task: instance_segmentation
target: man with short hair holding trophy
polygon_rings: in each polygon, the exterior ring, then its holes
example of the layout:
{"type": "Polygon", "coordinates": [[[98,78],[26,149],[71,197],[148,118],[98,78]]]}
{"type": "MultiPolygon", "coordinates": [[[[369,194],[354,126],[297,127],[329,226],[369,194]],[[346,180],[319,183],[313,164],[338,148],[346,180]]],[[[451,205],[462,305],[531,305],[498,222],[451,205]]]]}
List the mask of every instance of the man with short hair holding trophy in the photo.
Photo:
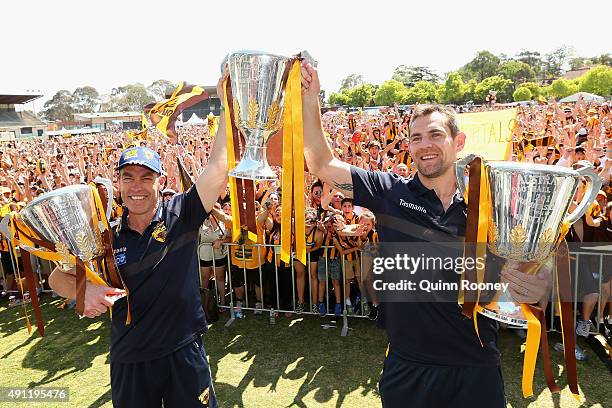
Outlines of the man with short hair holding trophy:
{"type": "MultiPolygon", "coordinates": [[[[112,247],[117,268],[128,292],[87,281],[83,315],[94,319],[111,308],[112,312],[110,367],[113,405],[118,408],[153,407],[191,407],[217,407],[210,371],[201,337],[207,326],[200,299],[198,259],[196,251],[199,229],[227,183],[228,169],[224,117],[221,116],[219,130],[216,136],[208,164],[194,185],[184,193],[176,195],[167,202],[163,202],[160,195],[164,177],[159,154],[145,147],[132,147],[122,152],[117,169],[119,173],[119,189],[125,208],[119,224],[113,231],[112,247]],[[117,299],[122,294],[128,295],[117,299]]],[[[56,269],[50,277],[50,286],[62,296],[73,299],[77,296],[74,269],[69,273],[56,269]]],[[[225,75],[217,86],[218,95],[223,96],[225,75]]]]}
{"type": "MultiPolygon", "coordinates": [[[[581,216],[601,183],[593,171],[586,167],[577,171],[542,165],[515,165],[505,162],[487,162],[472,158],[457,162],[458,153],[464,149],[466,135],[459,130],[454,112],[441,105],[419,106],[414,110],[409,126],[410,152],[419,172],[409,181],[387,172],[367,171],[336,159],[325,139],[321,123],[319,97],[320,87],[317,70],[305,62],[302,69],[305,159],[310,172],[354,199],[355,204],[369,209],[377,216],[381,253],[386,242],[400,244],[394,248],[408,248],[419,243],[456,242],[477,253],[487,249],[505,263],[499,277],[507,284],[509,299],[494,298],[490,303],[481,303],[469,293],[454,294],[454,302],[416,301],[406,295],[399,301],[380,301],[378,323],[387,333],[390,342],[379,387],[383,406],[387,408],[412,407],[463,407],[502,408],[506,406],[497,340],[497,320],[528,328],[523,384],[524,396],[530,395],[542,324],[542,354],[546,361],[545,334],[542,308],[546,304],[550,290],[550,267],[542,266],[551,258],[569,225],[581,216]],[[589,190],[579,208],[565,216],[581,176],[590,179],[589,190]],[[469,163],[469,190],[464,199],[464,172],[469,163]]],[[[571,342],[573,331],[571,325],[568,331],[564,326],[564,343],[569,389],[577,396],[574,365],[569,360],[575,354],[571,342]]],[[[547,381],[551,391],[558,391],[551,374],[547,372],[547,381]]],[[[459,282],[459,275],[451,270],[448,282],[459,282]]],[[[402,269],[399,276],[406,278],[410,274],[402,269]]],[[[571,313],[562,320],[572,323],[571,313]]]]}

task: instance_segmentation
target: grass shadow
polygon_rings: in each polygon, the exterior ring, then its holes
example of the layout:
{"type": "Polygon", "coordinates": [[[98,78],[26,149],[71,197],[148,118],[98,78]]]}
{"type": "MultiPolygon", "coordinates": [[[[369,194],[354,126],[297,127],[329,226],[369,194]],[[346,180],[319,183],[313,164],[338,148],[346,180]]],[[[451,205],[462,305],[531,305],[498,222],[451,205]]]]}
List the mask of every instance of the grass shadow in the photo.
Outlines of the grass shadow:
{"type": "MultiPolygon", "coordinates": [[[[40,386],[52,383],[72,374],[90,369],[93,365],[93,359],[109,352],[109,336],[110,330],[108,320],[79,319],[73,310],[61,310],[56,307],[62,301],[43,297],[41,301],[42,312],[45,323],[45,337],[40,337],[34,326],[31,334],[22,342],[7,351],[1,358],[6,359],[21,349],[28,348],[27,352],[20,363],[23,368],[33,369],[43,373],[42,378],[29,382],[28,387],[40,386]]],[[[0,313],[0,330],[9,335],[11,331],[23,330],[25,326],[25,318],[21,309],[21,317],[15,318],[20,313],[11,308],[8,313],[0,313]]]]}
{"type": "Polygon", "coordinates": [[[348,337],[340,337],[340,329],[323,330],[320,326],[325,320],[314,317],[292,320],[279,318],[276,325],[270,326],[266,318],[249,316],[245,319],[237,321],[229,328],[224,327],[224,322],[215,323],[205,337],[213,378],[217,378],[219,361],[228,355],[241,355],[240,360],[249,366],[237,385],[231,385],[218,380],[214,384],[224,407],[245,407],[245,391],[248,386],[266,389],[273,399],[281,380],[290,380],[301,384],[288,406],[306,407],[305,396],[311,393],[318,404],[327,404],[337,396],[336,406],[341,406],[347,395],[357,390],[361,390],[362,395],[375,394],[385,351],[384,332],[377,330],[371,330],[372,322],[353,320],[353,329],[348,337]],[[365,325],[370,326],[370,330],[359,330],[365,325]]]}

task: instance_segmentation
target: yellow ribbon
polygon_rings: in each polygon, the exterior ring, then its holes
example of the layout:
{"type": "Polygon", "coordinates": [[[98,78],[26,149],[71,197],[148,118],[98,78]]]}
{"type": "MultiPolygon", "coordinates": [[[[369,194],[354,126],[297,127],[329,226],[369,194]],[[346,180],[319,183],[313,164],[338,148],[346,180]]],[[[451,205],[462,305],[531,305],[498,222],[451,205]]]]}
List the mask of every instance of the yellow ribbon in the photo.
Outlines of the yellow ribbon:
{"type": "Polygon", "coordinates": [[[285,92],[285,104],[283,114],[283,133],[282,186],[283,198],[281,206],[281,261],[289,264],[291,257],[292,219],[292,213],[295,217],[296,259],[306,265],[305,220],[304,178],[303,133],[303,125],[301,95],[301,61],[296,58],[290,70],[285,92]]]}
{"type": "Polygon", "coordinates": [[[533,395],[533,380],[540,342],[541,330],[541,326],[539,321],[532,312],[527,304],[521,304],[521,308],[526,319],[528,325],[524,360],[522,378],[522,389],[524,397],[529,397],[533,395]]]}
{"type": "MultiPolygon", "coordinates": [[[[236,159],[234,149],[234,145],[230,107],[228,102],[226,90],[227,88],[227,78],[223,83],[224,96],[223,98],[226,129],[227,158],[228,168],[233,169],[236,165],[236,159]]],[[[238,202],[236,179],[232,177],[229,178],[230,192],[230,198],[232,217],[232,241],[237,242],[241,236],[241,224],[239,206],[243,204],[238,202]]]]}

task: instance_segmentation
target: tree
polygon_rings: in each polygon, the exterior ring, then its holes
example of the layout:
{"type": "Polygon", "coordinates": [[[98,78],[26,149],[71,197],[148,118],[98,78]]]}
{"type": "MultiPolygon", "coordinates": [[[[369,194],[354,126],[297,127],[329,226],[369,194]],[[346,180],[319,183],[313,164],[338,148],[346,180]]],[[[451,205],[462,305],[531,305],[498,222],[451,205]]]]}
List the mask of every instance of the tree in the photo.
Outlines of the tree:
{"type": "Polygon", "coordinates": [[[463,102],[466,89],[466,85],[463,80],[459,72],[455,71],[449,73],[446,80],[444,84],[441,88],[439,98],[442,103],[447,104],[459,104],[463,102]]]}
{"type": "Polygon", "coordinates": [[[90,86],[85,86],[76,88],[72,94],[73,106],[75,112],[93,112],[96,108],[99,103],[99,95],[98,91],[94,88],[90,86]]]}
{"type": "Polygon", "coordinates": [[[585,66],[591,63],[592,62],[588,59],[581,57],[574,57],[576,58],[572,58],[569,60],[570,70],[576,70],[585,66]]]}
{"type": "Polygon", "coordinates": [[[167,80],[161,79],[154,81],[151,85],[147,87],[147,91],[154,97],[156,101],[160,101],[166,98],[166,95],[170,94],[173,92],[177,85],[167,80]]]}
{"type": "Polygon", "coordinates": [[[348,105],[349,103],[349,98],[347,94],[345,93],[331,93],[329,97],[329,104],[332,105],[348,105]]]}
{"type": "Polygon", "coordinates": [[[569,67],[569,63],[571,58],[574,53],[573,48],[564,46],[544,55],[544,60],[543,69],[545,77],[557,77],[561,75],[569,67]]]}
{"type": "Polygon", "coordinates": [[[534,71],[538,75],[541,71],[543,63],[542,58],[540,53],[536,51],[521,50],[515,57],[518,61],[528,64],[534,71]]]}
{"type": "Polygon", "coordinates": [[[527,101],[532,99],[532,94],[528,87],[519,86],[513,93],[513,100],[516,101],[527,101]]]}
{"type": "Polygon", "coordinates": [[[389,80],[382,83],[376,91],[374,96],[374,100],[377,105],[384,105],[388,106],[393,105],[394,102],[400,102],[404,101],[407,95],[407,90],[401,82],[394,80],[389,80]]]}
{"type": "Polygon", "coordinates": [[[426,81],[436,83],[440,81],[440,78],[434,71],[427,67],[417,66],[412,66],[400,65],[393,71],[392,79],[400,82],[408,88],[420,81],[426,81]]]}
{"type": "Polygon", "coordinates": [[[429,103],[437,101],[438,87],[437,85],[427,81],[419,81],[411,88],[409,88],[405,97],[401,102],[408,103],[429,103]]]}
{"type": "Polygon", "coordinates": [[[512,81],[504,78],[500,76],[492,76],[487,78],[486,78],[477,85],[475,91],[475,99],[480,102],[484,102],[487,95],[492,90],[497,92],[497,102],[505,102],[510,100],[510,92],[512,84],[512,81]]]}
{"type": "Polygon", "coordinates": [[[145,105],[155,102],[154,97],[148,93],[143,84],[139,83],[131,84],[113,89],[112,105],[113,110],[122,111],[141,111],[145,105]]]}
{"type": "Polygon", "coordinates": [[[560,99],[570,95],[578,91],[578,87],[572,83],[573,82],[564,78],[558,78],[551,83],[550,88],[550,96],[556,99],[560,99]]]}
{"type": "Polygon", "coordinates": [[[612,95],[612,68],[601,65],[591,69],[580,78],[580,91],[588,92],[604,96],[608,96],[612,95]]]}
{"type": "Polygon", "coordinates": [[[363,84],[358,86],[351,89],[348,93],[348,105],[355,107],[362,107],[366,106],[370,104],[373,98],[374,93],[374,89],[372,85],[368,84],[363,84]]]}
{"type": "Polygon", "coordinates": [[[470,79],[465,86],[464,101],[472,101],[476,98],[475,94],[476,88],[478,85],[477,81],[474,79],[470,79]]]}
{"type": "Polygon", "coordinates": [[[525,82],[519,85],[522,87],[529,89],[531,93],[533,99],[534,99],[541,95],[541,89],[540,85],[534,82],[525,82]]]}
{"type": "Polygon", "coordinates": [[[515,85],[530,81],[534,81],[536,77],[535,71],[527,64],[523,62],[511,60],[504,63],[500,65],[499,70],[499,74],[505,78],[512,80],[515,85]]]}
{"type": "Polygon", "coordinates": [[[363,75],[357,74],[352,74],[348,76],[342,81],[340,88],[340,91],[347,89],[351,89],[355,87],[364,83],[362,76],[363,75]]]}
{"type": "Polygon", "coordinates": [[[591,64],[598,65],[605,65],[611,67],[612,67],[612,54],[608,53],[604,54],[603,54],[598,57],[593,57],[589,59],[591,64]]]}
{"type": "Polygon", "coordinates": [[[477,81],[481,81],[488,77],[497,75],[500,62],[499,58],[490,52],[485,50],[486,51],[480,51],[474,59],[462,67],[459,71],[463,78],[472,79],[476,79],[477,81]]]}
{"type": "Polygon", "coordinates": [[[73,120],[73,115],[74,111],[73,104],[73,95],[67,90],[60,90],[49,100],[44,105],[42,114],[45,119],[52,121],[69,121],[73,120]]]}

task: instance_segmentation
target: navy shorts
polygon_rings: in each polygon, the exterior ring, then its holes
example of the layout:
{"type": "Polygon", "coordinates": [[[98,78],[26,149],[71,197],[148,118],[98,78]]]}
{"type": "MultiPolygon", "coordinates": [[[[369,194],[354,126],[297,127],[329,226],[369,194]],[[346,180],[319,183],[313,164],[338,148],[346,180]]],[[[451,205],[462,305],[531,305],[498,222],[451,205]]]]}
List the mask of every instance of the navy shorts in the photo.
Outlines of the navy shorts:
{"type": "Polygon", "coordinates": [[[111,363],[111,378],[112,400],[114,408],[157,408],[162,406],[162,400],[164,408],[200,408],[204,407],[217,408],[217,404],[208,363],[201,339],[198,335],[195,340],[171,354],[155,360],[135,363],[111,363]]]}
{"type": "Polygon", "coordinates": [[[379,390],[384,408],[436,408],[459,407],[482,408],[506,408],[503,380],[500,367],[460,367],[415,365],[390,353],[385,360],[383,373],[379,385],[379,390]]]}

